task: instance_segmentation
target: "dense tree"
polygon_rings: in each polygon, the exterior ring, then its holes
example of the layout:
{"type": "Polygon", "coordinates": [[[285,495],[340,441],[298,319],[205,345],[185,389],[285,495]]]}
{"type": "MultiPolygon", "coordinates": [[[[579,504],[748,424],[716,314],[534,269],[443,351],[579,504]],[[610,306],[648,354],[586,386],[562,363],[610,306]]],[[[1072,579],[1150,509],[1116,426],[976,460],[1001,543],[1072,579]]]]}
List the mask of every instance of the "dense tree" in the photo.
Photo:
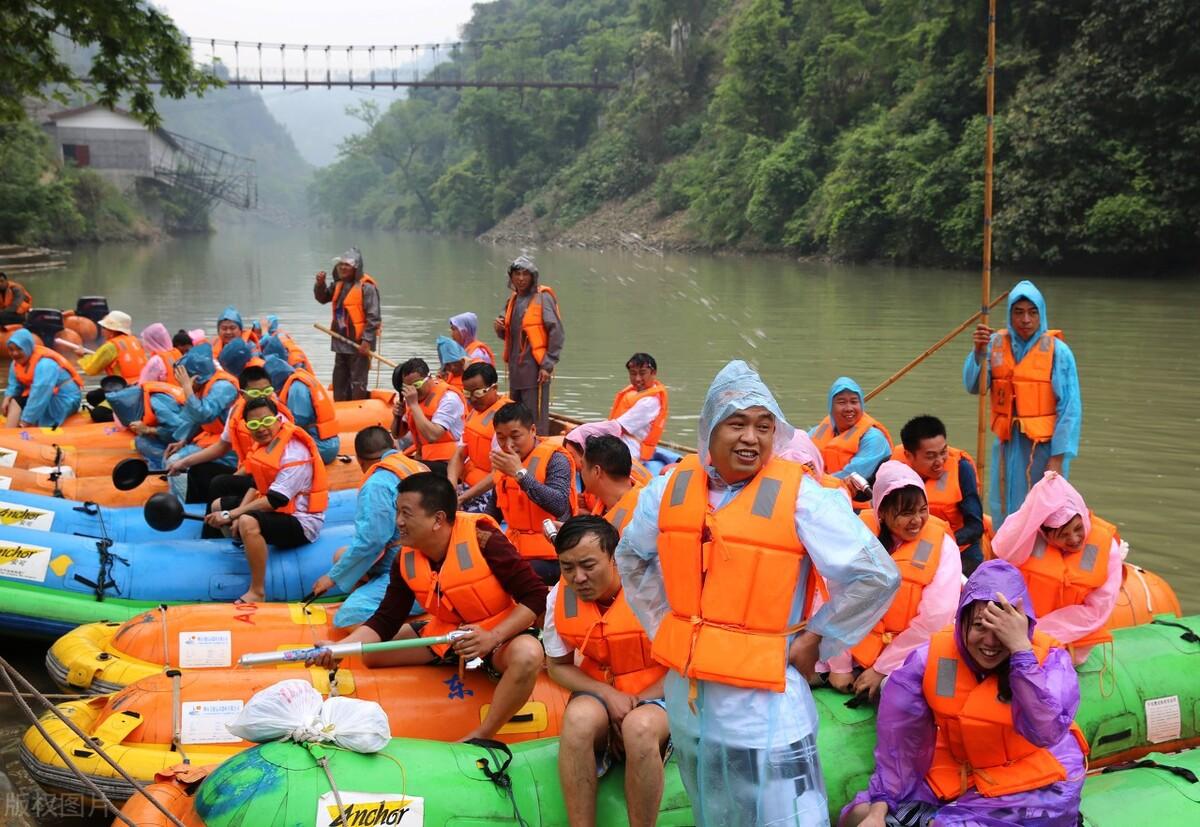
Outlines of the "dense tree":
{"type": "Polygon", "coordinates": [[[15,121],[23,117],[22,98],[54,96],[65,102],[65,90],[78,90],[81,86],[76,67],[66,59],[60,47],[67,42],[88,48],[91,58],[87,73],[98,102],[109,107],[126,100],[133,114],[153,127],[159,124],[152,81],[159,83],[162,94],[176,98],[205,89],[213,80],[195,69],[188,45],[169,17],[142,0],[38,0],[6,0],[0,7],[0,120],[15,121]]]}

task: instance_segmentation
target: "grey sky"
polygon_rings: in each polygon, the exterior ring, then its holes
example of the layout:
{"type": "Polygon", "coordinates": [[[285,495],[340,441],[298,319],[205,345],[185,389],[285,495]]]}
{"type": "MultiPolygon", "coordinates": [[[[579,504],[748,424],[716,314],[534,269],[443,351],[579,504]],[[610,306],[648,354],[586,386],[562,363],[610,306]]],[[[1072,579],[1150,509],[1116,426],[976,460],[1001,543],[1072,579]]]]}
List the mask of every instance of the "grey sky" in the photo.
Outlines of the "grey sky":
{"type": "Polygon", "coordinates": [[[186,35],[199,38],[220,38],[250,41],[325,44],[379,45],[441,42],[457,40],[459,26],[469,20],[474,0],[159,0],[156,4],[167,12],[186,35]]]}

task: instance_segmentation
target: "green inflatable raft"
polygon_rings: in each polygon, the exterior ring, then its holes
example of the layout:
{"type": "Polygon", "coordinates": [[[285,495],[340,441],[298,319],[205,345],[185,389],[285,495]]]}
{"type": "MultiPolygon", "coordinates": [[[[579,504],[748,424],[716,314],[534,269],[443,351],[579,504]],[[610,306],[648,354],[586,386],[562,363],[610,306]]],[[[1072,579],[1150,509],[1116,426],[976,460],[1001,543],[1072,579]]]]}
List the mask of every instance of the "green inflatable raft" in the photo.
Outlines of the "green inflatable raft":
{"type": "MultiPolygon", "coordinates": [[[[401,801],[420,799],[423,819],[366,822],[361,824],[477,825],[513,822],[513,805],[530,826],[566,824],[557,773],[557,741],[551,738],[512,746],[512,801],[477,762],[489,755],[477,746],[394,739],[382,754],[372,756],[327,750],[332,778],[341,791],[363,793],[381,817],[404,808],[401,801]]],[[[1197,715],[1200,705],[1200,616],[1163,616],[1151,624],[1115,631],[1113,647],[1098,647],[1079,671],[1082,700],[1076,719],[1092,747],[1090,762],[1093,767],[1136,759],[1154,751],[1170,751],[1200,745],[1197,715]]],[[[304,824],[335,825],[330,786],[310,747],[277,742],[256,747],[225,761],[198,789],[193,804],[206,827],[281,827],[304,824]]],[[[828,689],[814,692],[820,720],[819,746],[832,819],[857,791],[865,789],[874,765],[875,719],[874,708],[846,706],[847,698],[828,689]]],[[[687,799],[673,761],[669,766],[659,825],[691,824],[687,799]]],[[[600,784],[599,824],[625,824],[622,773],[617,768],[600,784]]],[[[1089,794],[1095,796],[1144,776],[1141,770],[1118,772],[1089,781],[1089,794]]],[[[1137,783],[1156,790],[1170,779],[1152,779],[1137,783]]],[[[1152,824],[1200,823],[1167,819],[1147,821],[1152,824]]],[[[1194,807],[1198,789],[1173,785],[1189,792],[1194,807]]],[[[1095,825],[1131,824],[1110,818],[1095,825]]],[[[1187,753],[1191,762],[1199,753],[1187,753]]]]}
{"type": "Polygon", "coordinates": [[[1200,748],[1172,754],[1151,753],[1142,760],[1125,765],[1116,765],[1090,777],[1085,783],[1081,811],[1084,827],[1127,827],[1131,825],[1159,826],[1200,824],[1200,748]]]}

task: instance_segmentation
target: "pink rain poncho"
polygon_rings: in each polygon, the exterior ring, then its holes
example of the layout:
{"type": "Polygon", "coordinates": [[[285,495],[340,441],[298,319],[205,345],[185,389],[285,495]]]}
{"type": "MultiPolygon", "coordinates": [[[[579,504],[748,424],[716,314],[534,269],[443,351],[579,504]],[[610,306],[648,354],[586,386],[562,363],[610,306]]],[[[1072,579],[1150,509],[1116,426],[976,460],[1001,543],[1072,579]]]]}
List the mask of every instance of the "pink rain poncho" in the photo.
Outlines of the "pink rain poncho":
{"type": "Polygon", "coordinates": [[[565,437],[565,441],[573,443],[583,450],[589,437],[600,436],[613,436],[619,439],[622,435],[622,429],[620,424],[614,420],[606,420],[598,422],[581,424],[567,433],[565,437]]]}
{"type": "Polygon", "coordinates": [[[824,461],[820,450],[815,444],[807,433],[801,429],[796,429],[792,437],[784,448],[777,453],[779,457],[812,467],[818,479],[824,474],[824,461]]]}
{"type": "Polygon", "coordinates": [[[166,364],[159,353],[172,350],[172,336],[166,327],[160,323],[154,323],[145,328],[141,333],[140,338],[145,349],[150,355],[139,376],[138,383],[141,384],[150,381],[168,381],[166,364]]]}
{"type": "MultiPolygon", "coordinates": [[[[947,528],[943,540],[937,569],[932,580],[922,591],[917,610],[906,629],[898,634],[884,648],[873,665],[874,670],[883,675],[889,675],[903,664],[908,655],[917,647],[927,643],[932,635],[953,621],[962,577],[961,557],[952,532],[947,528]]],[[[882,501],[892,492],[910,486],[925,490],[924,483],[918,474],[905,463],[890,460],[880,465],[872,491],[872,507],[877,515],[882,501]]],[[[852,655],[847,652],[829,662],[829,672],[848,673],[852,668],[852,655]]],[[[897,542],[887,552],[892,553],[901,545],[897,542]]]]}
{"type": "MultiPolygon", "coordinates": [[[[1040,666],[1033,651],[1017,652],[1001,667],[1009,670],[1013,719],[1016,732],[1036,745],[1047,748],[1067,772],[1067,780],[1022,793],[985,798],[973,788],[948,803],[939,801],[924,779],[932,759],[936,737],[934,718],[924,694],[923,682],[928,656],[928,645],[917,648],[885,684],[878,715],[878,738],[875,754],[876,767],[866,791],[860,792],[842,812],[843,817],[857,804],[885,802],[893,815],[902,804],[917,804],[935,810],[937,827],[1023,825],[1027,827],[1076,827],[1086,762],[1070,727],[1080,700],[1078,679],[1066,650],[1053,648],[1040,666]]],[[[1030,620],[1030,637],[1037,622],[1021,573],[1004,561],[993,560],[983,563],[966,582],[959,600],[955,628],[960,655],[978,674],[982,674],[965,650],[963,623],[966,611],[973,602],[991,600],[1000,591],[1013,606],[1020,599],[1030,620]]]]}
{"type": "MultiPolygon", "coordinates": [[[[1059,528],[1079,514],[1082,518],[1085,535],[1091,533],[1091,515],[1082,497],[1066,478],[1052,471],[1046,473],[1030,490],[1020,509],[1009,515],[991,543],[995,556],[1019,568],[1026,562],[1039,540],[1045,541],[1044,527],[1059,528]]],[[[1120,543],[1114,538],[1108,550],[1107,578],[1103,584],[1089,593],[1081,604],[1064,606],[1041,616],[1040,630],[1064,644],[1070,644],[1101,628],[1111,614],[1121,587],[1124,555],[1120,543]]],[[[1073,648],[1073,660],[1078,665],[1086,661],[1093,646],[1073,648]]]]}

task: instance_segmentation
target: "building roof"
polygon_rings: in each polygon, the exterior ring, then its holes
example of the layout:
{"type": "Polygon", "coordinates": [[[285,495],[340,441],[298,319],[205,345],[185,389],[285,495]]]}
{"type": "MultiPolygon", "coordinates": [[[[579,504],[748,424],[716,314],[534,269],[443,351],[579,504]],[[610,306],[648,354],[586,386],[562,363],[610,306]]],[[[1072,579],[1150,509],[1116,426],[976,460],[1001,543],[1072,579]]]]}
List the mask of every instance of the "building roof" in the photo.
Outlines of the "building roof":
{"type": "Polygon", "coordinates": [[[179,149],[179,145],[172,134],[162,129],[156,129],[150,130],[128,111],[117,107],[109,109],[97,103],[92,103],[84,106],[63,110],[49,114],[44,122],[47,124],[56,122],[62,119],[85,113],[93,110],[102,109],[124,117],[141,125],[149,131],[153,131],[158,137],[175,149],[179,149]]]}

